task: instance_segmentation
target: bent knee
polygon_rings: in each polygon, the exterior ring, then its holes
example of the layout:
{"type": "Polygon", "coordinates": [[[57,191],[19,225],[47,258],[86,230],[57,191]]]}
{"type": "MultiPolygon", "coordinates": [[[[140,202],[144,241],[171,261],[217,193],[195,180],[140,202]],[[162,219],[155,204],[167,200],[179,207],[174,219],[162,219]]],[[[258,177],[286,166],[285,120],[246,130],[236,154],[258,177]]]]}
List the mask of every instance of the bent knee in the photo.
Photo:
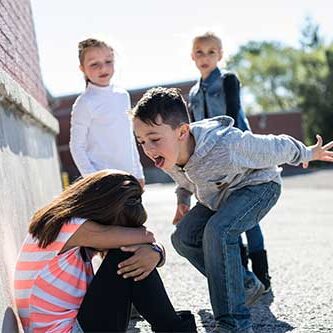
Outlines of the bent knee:
{"type": "Polygon", "coordinates": [[[212,242],[217,238],[221,241],[228,243],[237,243],[238,245],[239,240],[240,232],[239,232],[230,226],[226,226],[224,225],[219,221],[212,221],[212,223],[207,223],[206,227],[204,231],[203,240],[204,242],[208,243],[212,242]]]}

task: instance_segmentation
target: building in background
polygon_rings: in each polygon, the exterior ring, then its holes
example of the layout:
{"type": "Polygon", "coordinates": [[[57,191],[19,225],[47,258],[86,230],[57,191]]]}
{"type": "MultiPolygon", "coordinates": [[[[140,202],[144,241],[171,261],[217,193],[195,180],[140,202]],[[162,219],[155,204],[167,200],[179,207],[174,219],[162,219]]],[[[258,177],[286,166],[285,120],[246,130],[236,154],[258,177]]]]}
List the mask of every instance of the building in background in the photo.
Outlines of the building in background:
{"type": "MultiPolygon", "coordinates": [[[[76,167],[70,153],[69,147],[70,125],[70,115],[72,106],[79,94],[67,95],[54,98],[50,97],[50,105],[54,116],[58,119],[60,126],[60,132],[58,138],[58,148],[61,164],[61,169],[64,174],[68,176],[70,182],[79,177],[79,172],[76,167]]],[[[261,134],[279,134],[283,133],[291,135],[303,141],[302,113],[295,111],[286,111],[277,113],[268,113],[253,115],[249,116],[250,125],[254,133],[261,134]]],[[[147,183],[167,182],[171,180],[164,172],[156,168],[151,160],[144,155],[140,146],[139,147],[141,161],[143,165],[147,183]]],[[[189,90],[196,81],[186,81],[184,82],[178,82],[171,84],[163,85],[163,87],[172,87],[179,88],[186,100],[188,98],[189,90]]],[[[133,107],[142,96],[150,87],[146,87],[129,91],[133,107]]]]}
{"type": "MultiPolygon", "coordinates": [[[[49,100],[50,106],[54,115],[59,121],[60,130],[57,142],[61,166],[61,168],[63,175],[68,175],[69,181],[71,182],[79,176],[79,172],[74,163],[69,149],[70,129],[70,119],[72,106],[79,94],[67,95],[53,98],[52,96],[49,96],[49,100]]],[[[141,147],[139,147],[140,157],[142,162],[147,183],[166,182],[170,181],[170,178],[162,171],[154,167],[153,162],[143,154],[141,147]]],[[[187,97],[190,89],[195,81],[187,81],[167,85],[163,85],[163,87],[173,87],[181,89],[182,94],[187,97]]],[[[129,90],[132,106],[134,106],[142,96],[150,87],[140,88],[141,89],[129,90]]],[[[112,149],[111,145],[109,149],[112,149]]]]}
{"type": "Polygon", "coordinates": [[[27,231],[29,221],[34,211],[43,205],[55,195],[61,191],[61,184],[56,139],[59,129],[57,121],[49,111],[46,92],[42,81],[36,40],[30,0],[0,0],[0,218],[0,295],[0,332],[16,332],[18,328],[15,313],[12,308],[13,290],[13,276],[17,255],[27,231]]]}

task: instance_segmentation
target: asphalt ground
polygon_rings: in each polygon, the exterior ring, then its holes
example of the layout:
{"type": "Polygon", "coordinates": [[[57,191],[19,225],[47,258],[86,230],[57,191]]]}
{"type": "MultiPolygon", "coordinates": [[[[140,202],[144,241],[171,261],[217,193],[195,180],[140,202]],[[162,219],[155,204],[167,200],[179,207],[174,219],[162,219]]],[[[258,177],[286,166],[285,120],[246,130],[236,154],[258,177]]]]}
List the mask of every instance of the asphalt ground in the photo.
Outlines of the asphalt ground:
{"type": "MultiPolygon", "coordinates": [[[[277,204],[261,223],[272,277],[272,292],[262,297],[259,303],[250,309],[255,333],[282,333],[287,332],[300,333],[333,332],[333,169],[324,169],[283,177],[283,193],[277,204]]],[[[185,260],[176,253],[170,242],[170,235],[174,227],[171,223],[175,210],[176,203],[173,184],[156,184],[145,186],[144,203],[148,212],[149,219],[147,226],[154,231],[156,238],[165,245],[167,253],[167,263],[159,270],[170,298],[177,310],[191,310],[195,315],[198,331],[203,333],[210,332],[214,325],[214,321],[208,295],[206,279],[185,260]]],[[[144,321],[131,321],[128,332],[151,332],[149,325],[144,321]]]]}

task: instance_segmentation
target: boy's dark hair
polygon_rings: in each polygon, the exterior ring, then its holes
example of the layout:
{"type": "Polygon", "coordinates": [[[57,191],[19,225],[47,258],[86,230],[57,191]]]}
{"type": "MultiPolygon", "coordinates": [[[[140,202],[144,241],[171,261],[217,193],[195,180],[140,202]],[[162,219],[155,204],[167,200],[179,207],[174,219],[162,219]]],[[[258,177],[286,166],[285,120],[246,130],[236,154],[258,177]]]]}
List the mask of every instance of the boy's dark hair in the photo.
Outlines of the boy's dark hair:
{"type": "Polygon", "coordinates": [[[77,181],[65,190],[47,205],[36,212],[32,218],[29,230],[33,237],[38,239],[38,243],[40,247],[45,247],[55,240],[64,224],[69,222],[69,218],[78,217],[90,220],[103,225],[117,225],[129,227],[137,227],[142,225],[146,221],[147,215],[145,210],[141,202],[142,188],[136,178],[128,173],[116,170],[104,170],[89,175],[77,181]]]}
{"type": "Polygon", "coordinates": [[[173,130],[182,124],[189,123],[189,116],[186,104],[178,88],[167,88],[157,87],[148,90],[130,112],[133,118],[137,118],[149,125],[160,125],[157,119],[160,116],[164,124],[170,125],[173,130]]]}

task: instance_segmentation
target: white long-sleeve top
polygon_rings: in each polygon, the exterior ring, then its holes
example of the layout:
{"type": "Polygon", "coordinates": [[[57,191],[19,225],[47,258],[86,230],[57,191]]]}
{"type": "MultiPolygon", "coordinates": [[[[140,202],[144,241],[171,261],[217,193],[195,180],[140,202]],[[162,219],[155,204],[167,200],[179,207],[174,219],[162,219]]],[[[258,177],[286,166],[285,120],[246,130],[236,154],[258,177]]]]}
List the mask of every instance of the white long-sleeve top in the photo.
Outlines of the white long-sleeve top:
{"type": "Polygon", "coordinates": [[[132,124],[127,113],[130,108],[130,98],[128,92],[121,88],[111,85],[104,87],[100,87],[89,83],[84,93],[78,97],[73,106],[71,117],[70,146],[71,153],[76,165],[83,176],[96,171],[104,169],[117,169],[126,171],[132,174],[139,179],[144,179],[143,171],[133,133],[132,124]]]}

